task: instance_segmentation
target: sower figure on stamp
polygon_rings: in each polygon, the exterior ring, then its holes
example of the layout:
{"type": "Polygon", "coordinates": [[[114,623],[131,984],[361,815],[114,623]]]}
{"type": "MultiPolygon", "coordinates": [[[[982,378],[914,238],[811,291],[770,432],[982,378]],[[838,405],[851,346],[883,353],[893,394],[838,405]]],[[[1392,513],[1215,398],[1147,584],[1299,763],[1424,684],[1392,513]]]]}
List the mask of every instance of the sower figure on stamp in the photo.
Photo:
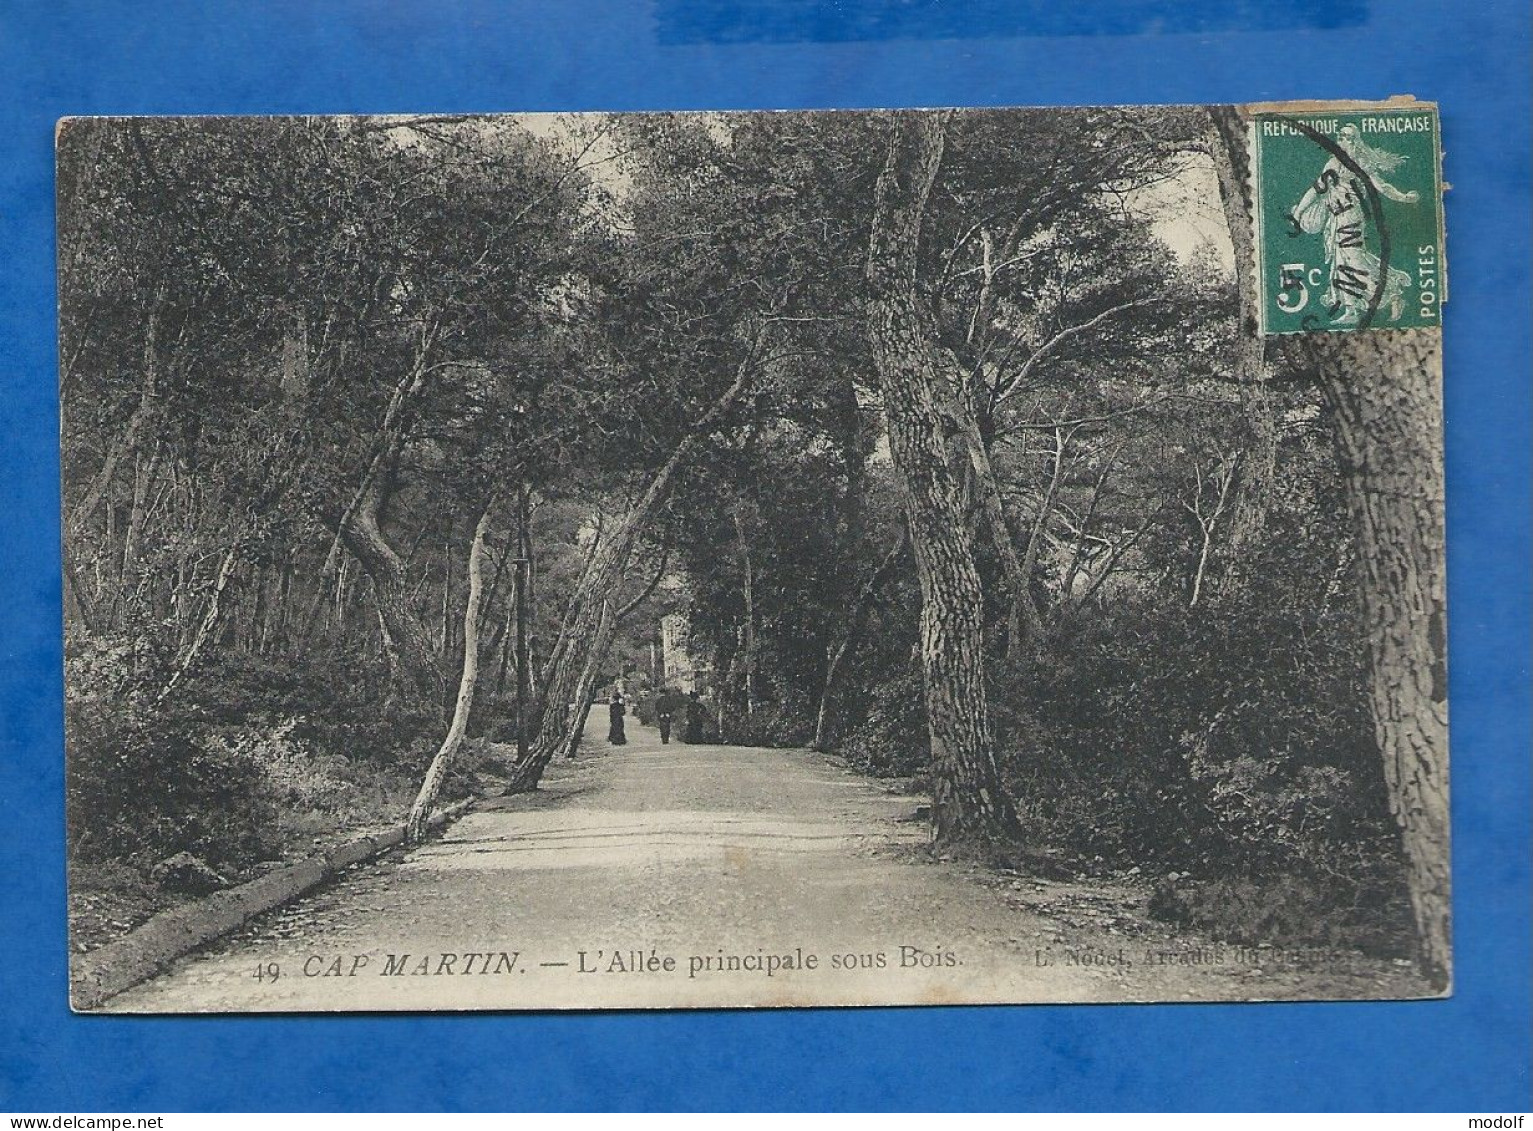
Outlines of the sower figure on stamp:
{"type": "Polygon", "coordinates": [[[615,690],[609,702],[609,729],[608,742],[613,745],[625,745],[626,741],[624,718],[626,714],[626,706],[622,693],[615,690]]]}
{"type": "MultiPolygon", "coordinates": [[[[1354,170],[1336,156],[1331,156],[1314,183],[1290,213],[1297,228],[1308,234],[1323,233],[1324,254],[1330,273],[1324,301],[1332,312],[1333,325],[1357,325],[1375,294],[1381,269],[1388,270],[1377,307],[1386,311],[1390,322],[1398,321],[1404,310],[1404,293],[1411,285],[1411,275],[1395,267],[1386,265],[1364,245],[1368,224],[1367,186],[1359,182],[1354,170]]],[[[1348,124],[1340,129],[1336,144],[1366,175],[1374,190],[1396,203],[1413,204],[1420,200],[1416,191],[1402,192],[1385,178],[1402,164],[1405,156],[1368,145],[1355,125],[1348,124]]]]}

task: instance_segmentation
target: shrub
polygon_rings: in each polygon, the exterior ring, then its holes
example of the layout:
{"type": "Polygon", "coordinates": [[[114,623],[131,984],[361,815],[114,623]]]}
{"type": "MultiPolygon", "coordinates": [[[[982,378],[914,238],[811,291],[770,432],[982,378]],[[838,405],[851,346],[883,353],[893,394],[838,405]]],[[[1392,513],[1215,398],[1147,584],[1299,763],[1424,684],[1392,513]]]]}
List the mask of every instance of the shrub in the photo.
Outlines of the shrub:
{"type": "Polygon", "coordinates": [[[1196,609],[1128,600],[1083,617],[1055,635],[1045,655],[995,675],[992,715],[1004,775],[1025,813],[1062,847],[1090,860],[1267,873],[1324,870],[1344,845],[1376,845],[1390,829],[1361,694],[1360,651],[1351,616],[1303,607],[1271,607],[1254,601],[1196,609]]]}
{"type": "Polygon", "coordinates": [[[737,708],[728,710],[725,717],[724,740],[735,745],[771,747],[791,747],[807,745],[813,738],[814,726],[801,702],[779,702],[757,704],[754,711],[749,713],[737,708]]]}
{"type": "Polygon", "coordinates": [[[218,741],[180,715],[146,717],[135,713],[116,719],[107,711],[77,705],[73,714],[67,776],[70,832],[74,851],[86,859],[129,859],[146,863],[182,851],[191,852],[216,867],[238,867],[276,855],[280,848],[276,807],[264,790],[265,775],[249,749],[218,741]]]}
{"type": "MultiPolygon", "coordinates": [[[[69,714],[67,780],[72,857],[88,867],[115,860],[142,869],[183,850],[230,874],[306,844],[310,838],[364,823],[376,823],[401,815],[439,740],[425,711],[382,713],[366,680],[349,678],[348,660],[332,671],[319,662],[279,662],[261,657],[213,655],[205,666],[162,695],[167,677],[166,659],[147,637],[121,637],[73,641],[66,663],[66,709],[69,714]]],[[[464,784],[455,778],[448,791],[461,792],[464,784]]]]}
{"type": "Polygon", "coordinates": [[[914,666],[909,664],[868,691],[862,718],[840,742],[839,750],[852,765],[877,776],[907,776],[925,772],[929,762],[929,741],[921,676],[914,666]]]}
{"type": "Polygon", "coordinates": [[[1412,936],[1408,901],[1400,884],[1360,886],[1319,877],[1285,874],[1268,877],[1242,875],[1160,883],[1150,898],[1149,911],[1152,917],[1178,926],[1202,930],[1220,941],[1245,945],[1312,946],[1359,949],[1380,957],[1406,957],[1410,952],[1412,936]]]}

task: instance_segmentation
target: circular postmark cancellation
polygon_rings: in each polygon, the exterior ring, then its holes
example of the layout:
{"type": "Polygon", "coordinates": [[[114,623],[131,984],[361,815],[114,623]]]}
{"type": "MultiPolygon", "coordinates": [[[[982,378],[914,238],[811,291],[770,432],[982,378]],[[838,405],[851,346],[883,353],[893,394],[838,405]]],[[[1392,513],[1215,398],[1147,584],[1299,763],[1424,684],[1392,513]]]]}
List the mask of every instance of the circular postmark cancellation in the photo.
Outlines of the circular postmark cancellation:
{"type": "Polygon", "coordinates": [[[1446,292],[1442,234],[1439,131],[1435,105],[1412,104],[1340,111],[1255,112],[1251,120],[1258,280],[1257,299],[1264,334],[1437,328],[1446,292]]]}

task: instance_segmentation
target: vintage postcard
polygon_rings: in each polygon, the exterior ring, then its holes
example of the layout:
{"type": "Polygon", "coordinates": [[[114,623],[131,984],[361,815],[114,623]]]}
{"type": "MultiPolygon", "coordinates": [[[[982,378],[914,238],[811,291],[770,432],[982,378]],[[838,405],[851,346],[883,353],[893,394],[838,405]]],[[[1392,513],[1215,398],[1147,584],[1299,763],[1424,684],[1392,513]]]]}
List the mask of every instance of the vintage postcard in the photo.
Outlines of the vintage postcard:
{"type": "Polygon", "coordinates": [[[129,1013],[572,1009],[1416,998],[1448,994],[1451,981],[1440,319],[1447,292],[1437,107],[1405,97],[1388,103],[771,113],[64,119],[57,140],[71,995],[75,1010],[129,1013]]]}

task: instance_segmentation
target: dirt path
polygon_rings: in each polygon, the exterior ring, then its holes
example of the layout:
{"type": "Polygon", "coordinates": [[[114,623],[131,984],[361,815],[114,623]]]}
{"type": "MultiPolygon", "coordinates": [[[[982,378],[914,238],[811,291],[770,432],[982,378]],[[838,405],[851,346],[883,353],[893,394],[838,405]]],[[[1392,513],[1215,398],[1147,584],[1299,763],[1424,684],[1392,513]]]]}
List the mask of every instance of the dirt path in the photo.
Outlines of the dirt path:
{"type": "Polygon", "coordinates": [[[1143,893],[1129,886],[1051,884],[929,861],[914,798],[858,776],[811,751],[659,744],[657,732],[633,725],[630,746],[610,748],[593,725],[579,762],[554,767],[539,793],[486,802],[437,840],[392,861],[360,868],[333,886],[272,915],[106,1004],[121,1012],[591,1008],[1392,996],[1403,992],[1403,973],[1336,961],[1295,966],[1231,952],[1217,964],[1199,941],[1172,937],[1142,916],[1143,893]]]}

